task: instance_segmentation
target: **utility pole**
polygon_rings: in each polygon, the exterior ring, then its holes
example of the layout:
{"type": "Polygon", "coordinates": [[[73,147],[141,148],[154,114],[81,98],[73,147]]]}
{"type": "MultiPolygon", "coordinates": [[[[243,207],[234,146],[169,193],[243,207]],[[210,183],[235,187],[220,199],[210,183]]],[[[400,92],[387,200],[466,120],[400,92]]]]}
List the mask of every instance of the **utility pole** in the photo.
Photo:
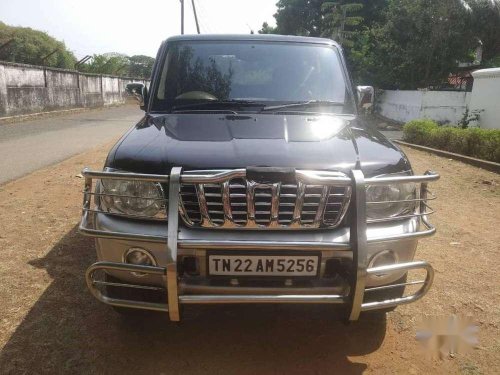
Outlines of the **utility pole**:
{"type": "Polygon", "coordinates": [[[347,8],[346,6],[342,7],[341,5],[342,13],[342,18],[339,35],[339,41],[338,41],[341,46],[343,45],[344,33],[345,26],[347,14],[347,8]]]}
{"type": "Polygon", "coordinates": [[[198,35],[199,33],[200,35],[200,30],[197,14],[195,5],[194,0],[191,0],[192,4],[193,11],[196,25],[198,35]]]}
{"type": "Polygon", "coordinates": [[[184,32],[184,0],[180,0],[181,4],[181,33],[183,36],[184,32]]]}

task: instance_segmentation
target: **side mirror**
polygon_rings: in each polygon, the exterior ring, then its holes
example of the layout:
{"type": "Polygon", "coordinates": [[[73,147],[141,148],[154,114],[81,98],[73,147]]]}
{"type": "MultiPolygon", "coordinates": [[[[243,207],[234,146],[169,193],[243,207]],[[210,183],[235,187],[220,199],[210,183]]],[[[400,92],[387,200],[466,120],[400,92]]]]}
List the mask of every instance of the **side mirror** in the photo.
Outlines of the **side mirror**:
{"type": "Polygon", "coordinates": [[[371,86],[357,86],[357,90],[358,102],[359,107],[363,109],[368,109],[372,107],[374,103],[374,88],[371,86]]]}
{"type": "Polygon", "coordinates": [[[145,110],[147,105],[148,99],[148,91],[146,86],[142,83],[130,83],[126,85],[126,90],[127,94],[134,97],[139,103],[141,109],[145,110]]]}

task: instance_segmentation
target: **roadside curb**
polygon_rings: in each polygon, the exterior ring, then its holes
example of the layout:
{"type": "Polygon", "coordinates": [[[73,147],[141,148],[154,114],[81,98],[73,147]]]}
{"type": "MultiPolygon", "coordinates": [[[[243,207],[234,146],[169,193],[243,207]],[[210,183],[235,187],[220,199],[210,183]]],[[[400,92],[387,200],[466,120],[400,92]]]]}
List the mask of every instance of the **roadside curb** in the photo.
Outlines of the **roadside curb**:
{"type": "Polygon", "coordinates": [[[79,113],[95,110],[100,110],[108,108],[117,107],[122,106],[127,104],[127,102],[123,103],[113,104],[109,105],[96,107],[84,107],[74,108],[62,110],[41,112],[20,115],[4,117],[0,117],[0,126],[7,124],[22,122],[32,120],[49,117],[53,117],[70,114],[79,113]]]}
{"type": "Polygon", "coordinates": [[[418,145],[413,144],[398,140],[391,140],[392,142],[419,150],[429,152],[440,156],[447,157],[453,159],[491,171],[500,174],[500,163],[493,162],[475,158],[459,154],[441,150],[436,149],[424,146],[418,145]]]}

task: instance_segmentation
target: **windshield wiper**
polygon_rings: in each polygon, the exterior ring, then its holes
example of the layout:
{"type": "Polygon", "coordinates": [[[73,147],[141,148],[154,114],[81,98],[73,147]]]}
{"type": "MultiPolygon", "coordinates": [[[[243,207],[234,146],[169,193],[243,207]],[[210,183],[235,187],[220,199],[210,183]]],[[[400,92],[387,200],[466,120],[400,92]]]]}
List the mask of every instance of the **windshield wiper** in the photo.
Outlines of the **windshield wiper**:
{"type": "Polygon", "coordinates": [[[287,108],[298,107],[321,106],[342,106],[346,105],[342,102],[338,102],[325,100],[311,100],[307,101],[303,101],[285,104],[282,105],[266,106],[261,110],[261,112],[278,110],[287,108]]]}
{"type": "Polygon", "coordinates": [[[214,100],[212,101],[206,101],[173,106],[172,111],[176,111],[188,109],[199,109],[210,108],[227,109],[243,107],[247,106],[254,107],[264,107],[265,105],[261,103],[255,101],[245,100],[214,100]]]}

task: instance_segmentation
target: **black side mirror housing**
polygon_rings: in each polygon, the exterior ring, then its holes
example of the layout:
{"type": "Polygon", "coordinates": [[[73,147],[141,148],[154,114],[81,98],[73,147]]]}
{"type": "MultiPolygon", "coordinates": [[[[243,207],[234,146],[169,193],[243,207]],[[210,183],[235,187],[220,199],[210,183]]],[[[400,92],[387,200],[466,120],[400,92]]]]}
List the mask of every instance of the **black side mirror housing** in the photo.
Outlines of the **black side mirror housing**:
{"type": "Polygon", "coordinates": [[[139,105],[142,110],[146,110],[148,101],[148,90],[146,86],[142,83],[137,82],[133,83],[130,83],[126,85],[126,91],[128,95],[132,96],[138,101],[139,105]]]}
{"type": "Polygon", "coordinates": [[[357,86],[356,88],[358,100],[358,104],[360,109],[369,109],[373,107],[374,101],[374,88],[371,86],[357,86]]]}

